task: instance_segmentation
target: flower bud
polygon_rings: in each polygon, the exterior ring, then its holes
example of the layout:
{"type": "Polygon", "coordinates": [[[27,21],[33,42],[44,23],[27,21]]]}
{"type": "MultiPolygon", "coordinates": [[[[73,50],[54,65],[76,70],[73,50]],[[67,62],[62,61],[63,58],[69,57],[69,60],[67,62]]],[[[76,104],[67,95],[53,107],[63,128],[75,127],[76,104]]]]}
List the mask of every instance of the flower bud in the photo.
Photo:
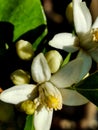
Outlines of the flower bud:
{"type": "Polygon", "coordinates": [[[30,115],[34,113],[36,108],[36,106],[34,102],[30,100],[26,100],[28,101],[24,101],[21,105],[21,110],[25,112],[25,113],[30,115]]]}
{"type": "Polygon", "coordinates": [[[17,69],[19,70],[14,71],[11,75],[10,77],[12,81],[15,85],[26,84],[28,84],[30,81],[30,77],[29,73],[21,69],[17,69]]]}
{"type": "Polygon", "coordinates": [[[23,40],[19,40],[16,44],[16,49],[17,55],[21,58],[19,59],[26,60],[30,60],[34,55],[34,51],[32,45],[32,44],[27,41],[23,40]]]}
{"type": "Polygon", "coordinates": [[[70,24],[73,24],[73,7],[72,2],[70,2],[67,7],[65,13],[67,19],[70,24]]]}
{"type": "Polygon", "coordinates": [[[63,59],[61,55],[58,51],[54,50],[50,50],[52,51],[47,52],[45,55],[47,61],[51,71],[51,73],[55,73],[55,72],[59,70],[57,69],[59,69],[61,64],[63,61],[63,59]]]}

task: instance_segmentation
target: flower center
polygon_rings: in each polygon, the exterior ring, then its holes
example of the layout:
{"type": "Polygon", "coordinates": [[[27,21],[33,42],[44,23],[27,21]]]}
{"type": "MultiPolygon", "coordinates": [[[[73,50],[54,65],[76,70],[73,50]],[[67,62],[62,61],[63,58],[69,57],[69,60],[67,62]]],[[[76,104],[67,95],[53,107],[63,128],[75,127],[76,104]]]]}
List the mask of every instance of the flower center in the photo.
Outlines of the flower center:
{"type": "Polygon", "coordinates": [[[51,109],[60,110],[62,107],[62,97],[60,91],[49,82],[47,82],[43,83],[43,84],[39,86],[39,95],[40,103],[44,105],[49,109],[51,109]]]}
{"type": "Polygon", "coordinates": [[[98,42],[98,28],[94,29],[92,29],[92,31],[93,41],[98,42]]]}
{"type": "Polygon", "coordinates": [[[45,100],[45,101],[47,105],[50,109],[52,108],[56,110],[59,109],[61,109],[59,105],[60,104],[59,99],[51,95],[50,95],[46,97],[45,100]]]}

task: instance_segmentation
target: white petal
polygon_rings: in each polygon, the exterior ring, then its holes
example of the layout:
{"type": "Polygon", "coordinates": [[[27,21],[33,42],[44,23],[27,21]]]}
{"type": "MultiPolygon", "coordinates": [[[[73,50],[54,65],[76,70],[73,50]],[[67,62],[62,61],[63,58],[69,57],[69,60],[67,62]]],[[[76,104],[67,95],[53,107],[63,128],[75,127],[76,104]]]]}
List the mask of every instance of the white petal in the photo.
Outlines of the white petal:
{"type": "Polygon", "coordinates": [[[80,57],[81,58],[76,58],[75,60],[71,61],[60,69],[59,71],[52,76],[50,80],[56,87],[60,88],[64,88],[69,87],[73,84],[78,82],[87,74],[88,70],[87,71],[87,72],[83,70],[84,68],[84,59],[80,57]]]}
{"type": "Polygon", "coordinates": [[[34,124],[35,130],[50,130],[52,118],[53,112],[53,110],[47,110],[44,106],[42,109],[34,114],[34,124]]]}
{"type": "Polygon", "coordinates": [[[82,58],[83,60],[81,71],[80,77],[80,81],[85,75],[83,74],[87,74],[91,68],[92,64],[92,59],[90,55],[81,49],[78,54],[77,57],[78,58],[82,58]]]}
{"type": "Polygon", "coordinates": [[[64,106],[65,105],[72,106],[76,106],[86,104],[88,101],[88,99],[87,99],[79,93],[78,92],[74,90],[64,89],[59,89],[62,95],[63,101],[64,106]]]}
{"type": "Polygon", "coordinates": [[[46,82],[44,83],[41,85],[40,85],[39,89],[43,89],[45,94],[47,95],[47,94],[57,97],[59,97],[62,103],[62,98],[60,93],[58,89],[54,86],[52,86],[54,85],[49,82],[46,82]]]}
{"type": "Polygon", "coordinates": [[[18,85],[5,90],[0,94],[0,100],[1,100],[5,102],[13,104],[17,104],[25,100],[33,98],[34,97],[30,94],[32,94],[34,90],[35,93],[35,90],[36,86],[31,84],[21,84],[23,85],[18,85]]]}
{"type": "Polygon", "coordinates": [[[37,55],[34,59],[31,66],[31,72],[33,80],[38,83],[41,83],[49,80],[51,76],[51,73],[49,67],[45,58],[43,54],[44,53],[41,53],[37,55]]]}
{"type": "Polygon", "coordinates": [[[73,0],[73,1],[78,3],[82,2],[82,0],[73,0]]]}
{"type": "Polygon", "coordinates": [[[97,17],[93,25],[92,24],[92,28],[98,28],[98,17],[97,17]]]}
{"type": "Polygon", "coordinates": [[[93,49],[89,51],[89,53],[95,62],[96,61],[98,64],[98,47],[94,48],[93,49]]]}
{"type": "Polygon", "coordinates": [[[80,34],[89,32],[91,27],[92,21],[91,15],[89,10],[86,5],[85,2],[82,2],[77,0],[73,0],[73,9],[74,21],[75,27],[77,34],[80,34]]]}
{"type": "Polygon", "coordinates": [[[78,45],[79,43],[78,38],[74,35],[70,33],[58,33],[60,34],[56,34],[53,38],[53,39],[49,41],[49,45],[56,48],[64,50],[68,52],[74,52],[78,50],[79,49],[78,45]]]}

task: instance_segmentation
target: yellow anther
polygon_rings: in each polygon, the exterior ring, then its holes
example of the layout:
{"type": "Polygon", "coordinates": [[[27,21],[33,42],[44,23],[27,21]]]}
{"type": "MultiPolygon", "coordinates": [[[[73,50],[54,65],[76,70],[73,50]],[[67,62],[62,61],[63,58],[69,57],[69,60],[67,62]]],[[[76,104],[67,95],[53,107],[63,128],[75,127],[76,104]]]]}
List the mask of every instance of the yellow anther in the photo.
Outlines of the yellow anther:
{"type": "Polygon", "coordinates": [[[32,101],[30,100],[26,100],[28,101],[24,101],[21,105],[21,110],[25,112],[25,113],[30,115],[34,113],[36,108],[36,104],[32,101]]]}
{"type": "Polygon", "coordinates": [[[52,108],[56,110],[58,109],[62,109],[61,108],[59,105],[60,103],[58,98],[51,95],[49,95],[49,96],[45,98],[45,101],[47,105],[50,109],[52,108]]]}
{"type": "Polygon", "coordinates": [[[62,97],[60,91],[54,86],[49,82],[47,82],[43,83],[43,84],[39,86],[39,97],[41,104],[45,105],[48,109],[52,109],[59,110],[62,108],[62,97]]]}
{"type": "Polygon", "coordinates": [[[92,30],[93,37],[93,41],[98,42],[98,28],[92,30]]]}

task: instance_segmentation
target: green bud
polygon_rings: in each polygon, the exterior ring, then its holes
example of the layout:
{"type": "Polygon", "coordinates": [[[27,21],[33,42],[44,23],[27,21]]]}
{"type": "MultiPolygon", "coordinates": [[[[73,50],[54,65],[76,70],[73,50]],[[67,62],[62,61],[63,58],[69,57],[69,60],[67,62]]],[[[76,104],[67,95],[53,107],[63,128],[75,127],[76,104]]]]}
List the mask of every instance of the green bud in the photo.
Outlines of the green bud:
{"type": "Polygon", "coordinates": [[[25,113],[30,115],[34,113],[36,108],[36,106],[34,102],[30,100],[26,100],[28,101],[23,101],[25,102],[21,103],[21,110],[25,112],[25,113]]]}
{"type": "Polygon", "coordinates": [[[67,19],[70,24],[73,24],[73,7],[72,2],[70,2],[67,7],[65,13],[67,19]]]}
{"type": "Polygon", "coordinates": [[[29,73],[21,69],[17,69],[19,70],[14,71],[11,75],[10,77],[13,83],[13,84],[17,85],[24,84],[28,84],[30,81],[30,77],[29,73]]]}
{"type": "Polygon", "coordinates": [[[57,72],[60,67],[60,66],[63,61],[63,59],[61,55],[58,51],[54,50],[50,50],[52,51],[47,52],[45,55],[47,61],[51,71],[51,73],[53,73],[57,72]]]}
{"type": "Polygon", "coordinates": [[[27,41],[23,40],[19,40],[16,44],[16,49],[17,55],[21,58],[19,59],[26,60],[31,60],[34,55],[34,51],[31,43],[27,41]]]}

